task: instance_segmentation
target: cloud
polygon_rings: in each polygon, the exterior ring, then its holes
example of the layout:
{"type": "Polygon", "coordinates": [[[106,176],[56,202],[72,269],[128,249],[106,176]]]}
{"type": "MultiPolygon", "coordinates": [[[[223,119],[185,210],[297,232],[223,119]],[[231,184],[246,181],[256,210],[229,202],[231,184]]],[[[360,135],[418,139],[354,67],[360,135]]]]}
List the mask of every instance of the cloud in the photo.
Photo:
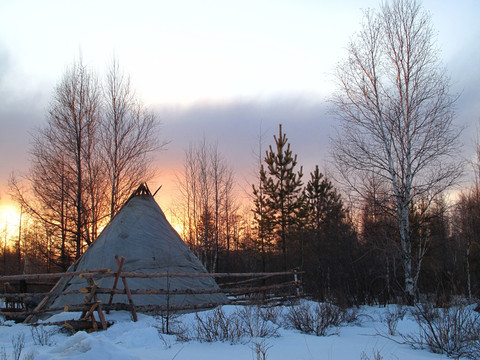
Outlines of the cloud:
{"type": "Polygon", "coordinates": [[[0,42],[0,106],[6,100],[4,100],[7,96],[7,92],[5,86],[5,79],[9,69],[11,66],[11,62],[8,51],[7,50],[5,46],[0,42]]]}
{"type": "Polygon", "coordinates": [[[240,187],[247,188],[256,175],[259,147],[259,137],[262,133],[262,158],[269,145],[274,144],[273,135],[278,135],[278,124],[282,124],[283,130],[291,144],[293,153],[298,155],[298,166],[303,165],[305,177],[314,170],[315,164],[324,165],[328,156],[329,136],[333,134],[333,123],[332,116],[328,114],[328,105],[324,100],[305,95],[284,96],[267,99],[242,99],[225,102],[203,102],[188,106],[167,106],[156,108],[163,124],[162,137],[170,141],[167,151],[160,153],[158,164],[160,170],[159,183],[163,184],[162,192],[167,195],[175,191],[175,177],[170,170],[181,172],[186,151],[190,143],[196,144],[204,138],[210,144],[217,144],[219,151],[233,168],[240,187]]]}
{"type": "Polygon", "coordinates": [[[461,121],[467,123],[475,120],[475,123],[480,117],[480,103],[478,100],[480,92],[480,68],[478,65],[480,62],[480,48],[477,46],[472,46],[459,54],[454,61],[452,61],[449,67],[451,70],[452,90],[460,95],[457,104],[457,112],[461,121]],[[475,117],[469,121],[468,117],[475,117]]]}
{"type": "Polygon", "coordinates": [[[25,103],[19,103],[18,106],[12,107],[6,110],[0,110],[0,120],[1,124],[0,139],[0,152],[2,155],[2,161],[0,161],[0,188],[6,186],[9,177],[12,171],[19,172],[23,172],[27,170],[29,166],[28,162],[31,131],[43,121],[42,112],[38,107],[30,106],[34,102],[26,100],[25,103]]]}
{"type": "Polygon", "coordinates": [[[0,152],[1,156],[0,167],[0,189],[5,189],[7,186],[8,179],[12,171],[21,172],[28,170],[28,155],[30,139],[30,132],[44,121],[43,116],[47,97],[47,93],[39,87],[32,87],[23,77],[19,75],[12,61],[8,50],[0,42],[0,152]]]}
{"type": "Polygon", "coordinates": [[[159,112],[163,123],[164,134],[171,142],[170,147],[173,152],[184,152],[180,149],[186,149],[191,142],[196,143],[204,137],[208,142],[217,143],[220,149],[237,163],[245,165],[251,162],[254,151],[258,152],[259,132],[263,132],[263,149],[273,142],[273,135],[278,133],[278,124],[283,124],[283,129],[289,139],[294,153],[298,153],[300,163],[314,159],[318,162],[322,162],[324,155],[322,151],[328,144],[328,137],[332,131],[332,119],[327,113],[327,104],[323,101],[300,96],[274,98],[270,100],[239,100],[222,103],[199,103],[188,107],[168,108],[160,108],[159,112]]]}

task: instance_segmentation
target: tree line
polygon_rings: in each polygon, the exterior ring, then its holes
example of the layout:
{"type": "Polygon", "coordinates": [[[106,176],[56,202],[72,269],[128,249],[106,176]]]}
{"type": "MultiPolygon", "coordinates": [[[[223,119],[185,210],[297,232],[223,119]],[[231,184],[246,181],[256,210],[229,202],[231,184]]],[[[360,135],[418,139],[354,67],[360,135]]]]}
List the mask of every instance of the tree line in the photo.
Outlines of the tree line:
{"type": "MultiPolygon", "coordinates": [[[[394,302],[405,299],[403,257],[395,211],[384,211],[389,207],[393,209],[395,204],[388,195],[387,184],[374,178],[369,179],[370,190],[366,199],[347,206],[344,199],[331,180],[316,167],[303,180],[303,169],[298,163],[283,128],[279,126],[278,133],[266,152],[258,173],[258,182],[251,187],[252,202],[241,205],[233,190],[235,176],[226,159],[219,154],[217,146],[213,146],[204,141],[192,145],[185,153],[184,171],[178,175],[178,184],[181,189],[173,213],[173,221],[182,223],[180,235],[211,272],[276,271],[295,268],[303,272],[302,278],[305,292],[319,299],[341,301],[347,304],[380,303],[394,302]]],[[[462,191],[455,203],[449,204],[444,196],[437,197],[427,210],[425,200],[412,204],[408,210],[411,227],[412,250],[421,266],[416,283],[416,296],[429,293],[438,301],[447,301],[452,295],[463,295],[472,298],[479,295],[480,243],[478,236],[480,223],[480,184],[462,191]]],[[[21,252],[16,246],[2,250],[2,273],[17,272],[28,266],[28,271],[58,271],[60,262],[55,261],[55,255],[61,259],[60,238],[47,237],[43,222],[38,219],[23,225],[21,252]]]]}
{"type": "MultiPolygon", "coordinates": [[[[365,11],[361,29],[347,46],[347,58],[336,68],[337,89],[331,100],[338,119],[337,135],[332,142],[332,158],[336,168],[335,183],[316,167],[305,175],[281,125],[265,153],[260,150],[257,176],[249,191],[251,202],[240,202],[236,192],[238,184],[232,167],[216,146],[203,141],[192,143],[186,151],[182,172],[177,175],[178,198],[171,210],[173,221],[181,226],[180,235],[210,271],[274,271],[296,268],[302,271],[305,291],[316,298],[341,301],[351,304],[404,301],[411,304],[425,294],[433,295],[440,303],[453,295],[478,296],[479,206],[479,181],[469,189],[464,189],[455,201],[448,201],[447,194],[463,173],[463,165],[459,158],[459,130],[453,123],[456,96],[449,94],[450,83],[440,63],[430,16],[416,0],[393,0],[381,4],[380,9],[365,11]]],[[[149,179],[148,156],[162,146],[156,133],[158,125],[155,115],[147,111],[135,97],[128,80],[115,60],[102,83],[80,62],[67,71],[55,90],[47,126],[37,131],[33,141],[32,168],[27,177],[29,195],[14,178],[12,189],[23,210],[37,220],[22,248],[42,266],[49,264],[64,269],[94,241],[100,227],[114,215],[134,187],[149,179]]],[[[3,261],[22,261],[20,234],[15,251],[3,248],[3,261]]]]}

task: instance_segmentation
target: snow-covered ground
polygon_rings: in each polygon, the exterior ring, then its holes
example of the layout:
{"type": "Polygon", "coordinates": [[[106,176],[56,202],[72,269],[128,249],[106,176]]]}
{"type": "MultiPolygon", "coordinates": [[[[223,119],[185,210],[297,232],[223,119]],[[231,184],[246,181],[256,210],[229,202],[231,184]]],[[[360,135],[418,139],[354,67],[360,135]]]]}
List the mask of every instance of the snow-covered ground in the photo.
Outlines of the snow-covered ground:
{"type": "MultiPolygon", "coordinates": [[[[281,359],[330,360],[349,360],[448,359],[445,355],[434,354],[426,350],[416,350],[405,344],[400,344],[402,338],[397,335],[393,340],[379,334],[387,335],[388,331],[385,319],[388,309],[383,307],[362,307],[357,314],[357,321],[331,330],[331,335],[322,337],[304,334],[296,330],[288,329],[283,325],[278,328],[276,337],[260,338],[245,337],[233,345],[229,341],[201,342],[197,340],[179,341],[175,335],[166,335],[161,332],[162,320],[158,317],[140,314],[138,322],[132,322],[129,312],[113,312],[107,316],[107,320],[115,323],[107,330],[94,333],[78,332],[72,335],[61,332],[58,326],[39,327],[37,334],[32,331],[32,327],[0,319],[0,359],[15,359],[13,344],[24,336],[24,347],[19,359],[113,359],[117,360],[138,359],[193,360],[191,359],[226,360],[264,359],[257,355],[256,347],[266,352],[266,359],[275,360],[281,359]],[[39,345],[40,341],[49,345],[39,345]]],[[[418,334],[418,325],[408,311],[404,318],[398,324],[397,331],[404,334],[418,334]]],[[[193,334],[197,323],[196,314],[184,314],[175,319],[175,326],[187,329],[193,334]]],[[[46,321],[57,321],[78,318],[80,313],[61,313],[46,321]]],[[[228,317],[242,309],[238,306],[224,306],[223,311],[228,317]]],[[[199,314],[203,317],[211,314],[211,310],[199,314]]],[[[279,309],[284,313],[288,311],[287,307],[279,309]]]]}

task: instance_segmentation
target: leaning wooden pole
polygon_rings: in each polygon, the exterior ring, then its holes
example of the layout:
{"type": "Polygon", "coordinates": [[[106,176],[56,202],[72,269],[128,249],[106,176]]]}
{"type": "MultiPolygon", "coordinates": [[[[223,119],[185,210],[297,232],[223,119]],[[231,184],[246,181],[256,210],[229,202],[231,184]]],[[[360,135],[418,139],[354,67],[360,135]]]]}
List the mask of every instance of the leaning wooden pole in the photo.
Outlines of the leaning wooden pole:
{"type": "MultiPolygon", "coordinates": [[[[122,256],[122,257],[119,263],[118,260],[118,255],[115,255],[115,259],[116,259],[118,265],[118,269],[116,275],[110,296],[109,300],[108,305],[111,305],[113,301],[114,295],[114,289],[115,291],[118,283],[125,259],[126,258],[122,256]]],[[[110,310],[107,310],[107,314],[109,314],[110,310]]]]}
{"type": "Polygon", "coordinates": [[[42,309],[48,301],[52,295],[51,294],[56,292],[56,291],[60,284],[60,282],[57,282],[50,292],[50,295],[45,296],[43,300],[34,308],[33,313],[33,314],[28,315],[24,321],[24,323],[28,323],[27,324],[31,322],[36,313],[42,309]]]}
{"type": "MultiPolygon", "coordinates": [[[[131,307],[132,316],[135,323],[137,320],[137,315],[135,306],[130,289],[127,282],[126,277],[122,274],[121,278],[129,301],[129,303],[131,307]]],[[[119,266],[122,261],[118,259],[118,254],[115,258],[118,266],[119,266]]],[[[124,258],[122,256],[122,258],[124,262],[124,258]]]]}

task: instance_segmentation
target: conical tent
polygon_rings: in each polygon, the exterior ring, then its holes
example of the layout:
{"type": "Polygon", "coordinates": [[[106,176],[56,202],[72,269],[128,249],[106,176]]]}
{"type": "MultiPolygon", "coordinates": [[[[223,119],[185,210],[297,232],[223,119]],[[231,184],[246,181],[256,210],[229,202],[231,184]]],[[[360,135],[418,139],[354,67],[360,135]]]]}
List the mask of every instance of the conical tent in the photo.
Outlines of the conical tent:
{"type": "MultiPolygon", "coordinates": [[[[204,266],[183,241],[168,221],[146,186],[142,185],[134,193],[106,227],[97,239],[71,268],[70,271],[83,271],[108,268],[114,271],[118,268],[114,255],[124,256],[125,260],[122,271],[140,273],[207,273],[204,266]]],[[[199,290],[219,289],[212,277],[162,277],[160,278],[127,278],[128,286],[131,290],[138,289],[199,290]]],[[[224,304],[228,301],[225,295],[221,293],[214,294],[158,295],[133,295],[134,304],[138,306],[159,305],[168,305],[173,307],[186,306],[200,306],[210,304],[224,304]]],[[[52,298],[48,307],[52,309],[84,304],[84,294],[68,294],[52,298]]],[[[57,285],[57,291],[67,291],[85,288],[86,280],[77,276],[61,279],[57,285]]],[[[112,288],[114,278],[103,278],[96,281],[99,288],[112,288]]],[[[128,303],[127,295],[115,295],[113,303],[128,303]]],[[[109,295],[99,295],[99,299],[104,303],[108,302],[109,295]]],[[[123,282],[119,281],[116,289],[123,289],[123,282]]]]}

